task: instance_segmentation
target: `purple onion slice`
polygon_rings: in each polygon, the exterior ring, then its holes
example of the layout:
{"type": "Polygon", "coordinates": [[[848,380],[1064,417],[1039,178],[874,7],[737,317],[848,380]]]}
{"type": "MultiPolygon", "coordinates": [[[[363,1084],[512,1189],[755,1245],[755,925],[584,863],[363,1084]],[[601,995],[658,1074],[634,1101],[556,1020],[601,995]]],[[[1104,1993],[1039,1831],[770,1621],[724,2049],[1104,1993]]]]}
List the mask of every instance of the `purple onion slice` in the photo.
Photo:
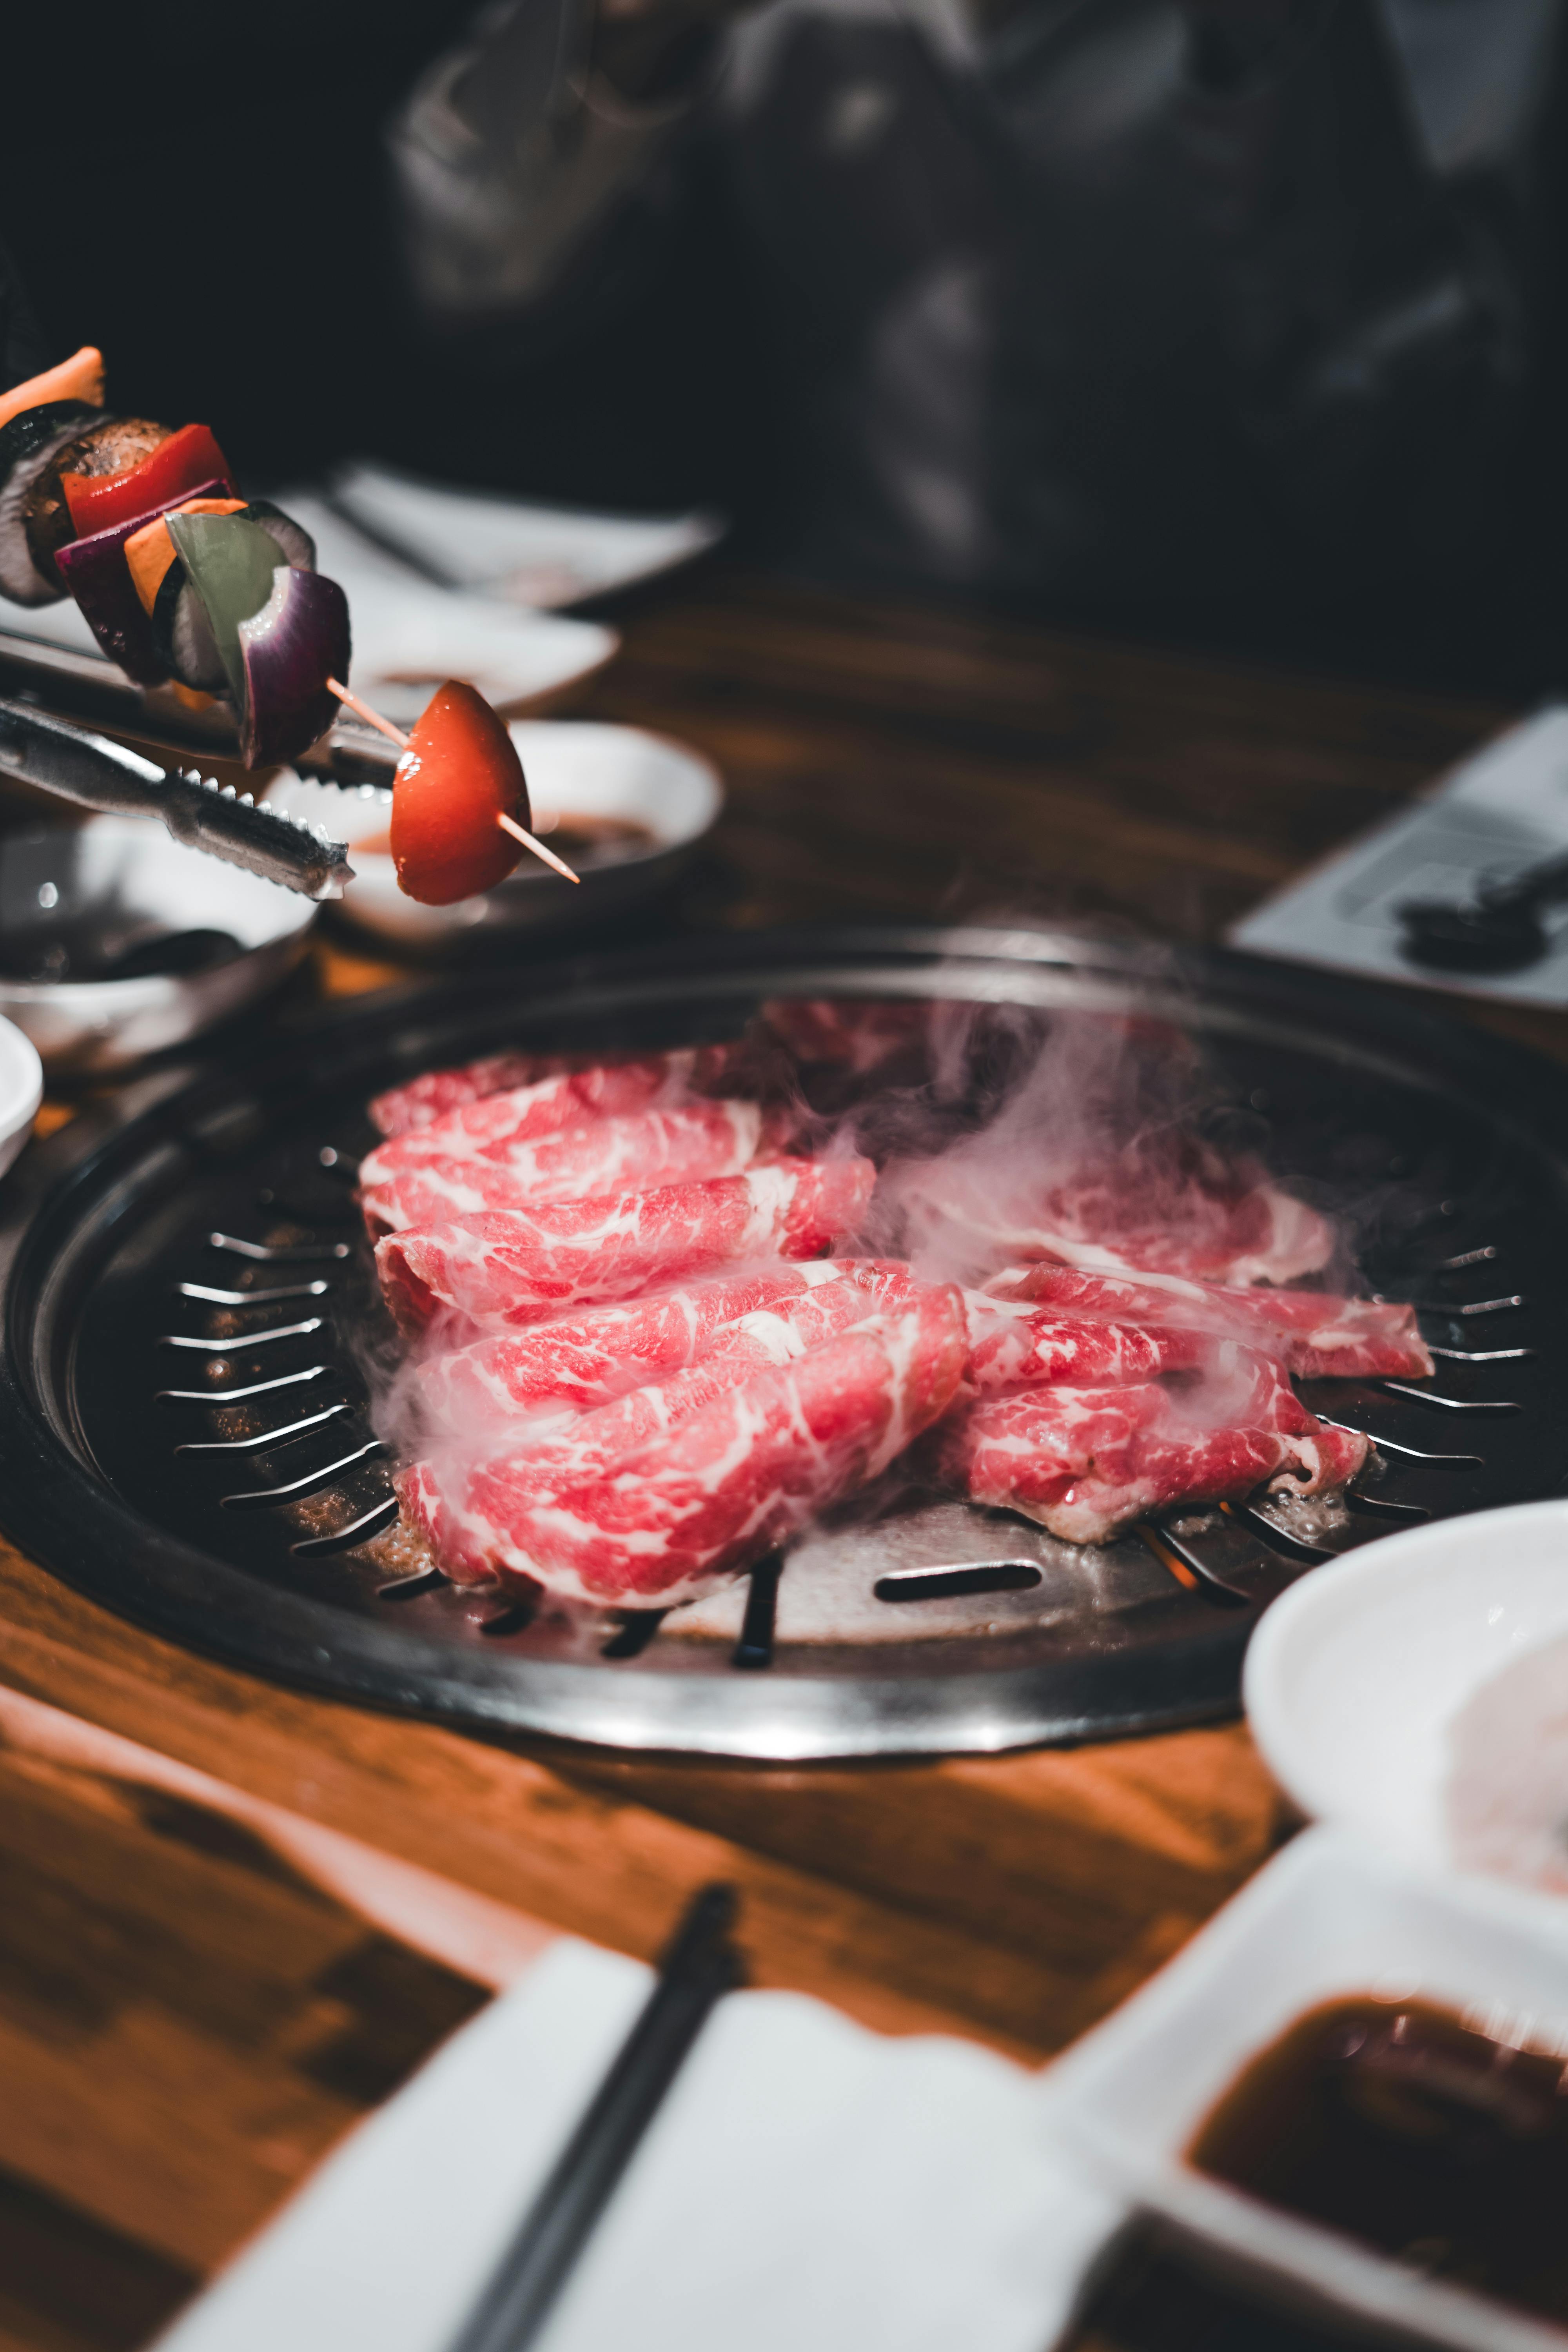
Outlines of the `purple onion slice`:
{"type": "Polygon", "coordinates": [[[150,616],[143,611],[123,554],[125,541],[160,515],[195,498],[221,498],[229,491],[226,482],[215,480],[184,491],[163,505],[86,537],[67,542],[56,552],[55,562],[104,653],[141,686],[161,685],[169,676],[169,666],[161,654],[150,616]]]}
{"type": "Polygon", "coordinates": [[[286,563],[307,570],[316,569],[316,549],[312,537],[289,516],[269,500],[254,498],[242,509],[241,519],[258,523],[273,537],[286,563]]]}
{"type": "Polygon", "coordinates": [[[247,690],[241,721],[241,753],[247,768],[287,761],[296,759],[332,725],[339,705],[324,685],[328,676],[346,680],[351,656],[348,602],[339,583],[316,572],[281,564],[274,571],[272,594],[259,610],[238,625],[237,633],[247,690]]]}

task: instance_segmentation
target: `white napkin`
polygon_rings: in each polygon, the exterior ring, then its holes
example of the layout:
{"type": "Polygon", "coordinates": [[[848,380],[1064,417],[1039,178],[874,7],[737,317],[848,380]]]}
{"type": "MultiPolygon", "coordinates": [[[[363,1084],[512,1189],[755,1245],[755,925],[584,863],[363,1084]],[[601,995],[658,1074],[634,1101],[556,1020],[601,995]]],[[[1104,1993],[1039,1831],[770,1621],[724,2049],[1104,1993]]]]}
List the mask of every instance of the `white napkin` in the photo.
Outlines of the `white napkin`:
{"type": "Polygon", "coordinates": [[[1355,839],[1263,902],[1230,929],[1227,942],[1247,951],[1458,992],[1555,1005],[1568,1004],[1568,906],[1545,911],[1549,952],[1521,971],[1488,975],[1450,974],[1415,963],[1404,955],[1397,906],[1408,899],[1463,901],[1482,880],[1510,878],[1536,862],[1568,849],[1568,706],[1555,705],[1508,730],[1386,822],[1355,839]]]}
{"type": "Polygon", "coordinates": [[[564,605],[628,585],[689,560],[716,542],[725,529],[722,518],[702,511],[650,519],[553,507],[495,494],[457,489],[359,460],[335,478],[332,494],[350,513],[434,567],[439,576],[459,586],[537,609],[564,605]]]}
{"type": "MultiPolygon", "coordinates": [[[[1086,2265],[1121,2213],[1065,2171],[1046,2143],[1035,2076],[975,2045],[952,2039],[887,2040],[805,1996],[761,1991],[730,1997],[706,2027],[566,2287],[545,2332],[551,2352],[1043,2352],[1063,2326],[1086,2265]]],[[[161,2342],[164,2352],[331,2352],[374,2344],[377,2352],[437,2352],[449,2341],[648,1994],[650,1971],[625,1958],[563,1938],[514,1988],[447,2044],[394,2101],[363,2124],[161,2342]]]]}

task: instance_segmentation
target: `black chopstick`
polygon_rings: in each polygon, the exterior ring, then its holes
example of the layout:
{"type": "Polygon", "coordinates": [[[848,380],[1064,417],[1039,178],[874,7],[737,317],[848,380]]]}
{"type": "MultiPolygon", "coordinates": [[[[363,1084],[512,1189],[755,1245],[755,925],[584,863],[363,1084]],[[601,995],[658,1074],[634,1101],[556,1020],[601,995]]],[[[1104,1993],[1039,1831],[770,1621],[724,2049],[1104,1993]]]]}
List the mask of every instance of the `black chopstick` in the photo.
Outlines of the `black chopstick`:
{"type": "Polygon", "coordinates": [[[744,1962],[729,1937],[739,1906],[734,1888],[713,1884],[696,1895],[661,1959],[658,1981],[585,2113],[450,2347],[450,2352],[519,2352],[534,2339],[709,2015],[721,1997],[745,1981],[744,1962]]]}

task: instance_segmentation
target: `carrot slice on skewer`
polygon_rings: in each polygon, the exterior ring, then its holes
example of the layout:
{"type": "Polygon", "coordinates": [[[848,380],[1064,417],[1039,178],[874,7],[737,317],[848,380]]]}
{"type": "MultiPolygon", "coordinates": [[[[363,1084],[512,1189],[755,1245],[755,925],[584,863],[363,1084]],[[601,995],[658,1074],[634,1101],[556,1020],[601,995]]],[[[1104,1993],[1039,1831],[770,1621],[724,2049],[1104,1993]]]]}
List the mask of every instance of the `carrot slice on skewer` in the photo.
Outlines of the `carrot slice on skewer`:
{"type": "MultiPolygon", "coordinates": [[[[144,611],[150,615],[154,612],[159,587],[176,555],[164,514],[159,515],[126,541],[124,550],[126,562],[144,611]]],[[[226,515],[242,512],[246,502],[235,499],[207,498],[190,500],[181,510],[188,513],[226,515]]]]}
{"type": "Polygon", "coordinates": [[[73,357],[0,394],[0,428],[26,410],[48,404],[75,400],[100,408],[104,402],[104,368],[101,353],[94,347],[83,347],[73,357]]]}

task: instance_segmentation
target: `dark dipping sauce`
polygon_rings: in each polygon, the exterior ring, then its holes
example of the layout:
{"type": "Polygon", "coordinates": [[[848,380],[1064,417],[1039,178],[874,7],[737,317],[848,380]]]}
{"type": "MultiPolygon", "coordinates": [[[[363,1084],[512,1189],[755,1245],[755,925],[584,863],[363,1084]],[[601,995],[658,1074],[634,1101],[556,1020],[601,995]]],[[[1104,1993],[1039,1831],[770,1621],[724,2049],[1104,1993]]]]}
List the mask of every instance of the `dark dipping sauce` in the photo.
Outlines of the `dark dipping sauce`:
{"type": "MultiPolygon", "coordinates": [[[[578,867],[614,864],[649,855],[663,845],[652,829],[636,820],[605,816],[562,815],[541,838],[570,865],[578,867]]],[[[365,855],[391,856],[391,837],[390,830],[358,839],[350,845],[351,863],[354,849],[365,855]]],[[[526,856],[520,861],[525,873],[531,874],[526,856]]]]}
{"type": "Polygon", "coordinates": [[[1331,2228],[1419,2272],[1559,2321],[1568,2317],[1568,2069],[1562,2059],[1496,2042],[1436,2005],[1353,1996],[1311,2010],[1247,2067],[1211,2112],[1186,2151],[1192,2166],[1274,2205],[1331,2228]]]}

